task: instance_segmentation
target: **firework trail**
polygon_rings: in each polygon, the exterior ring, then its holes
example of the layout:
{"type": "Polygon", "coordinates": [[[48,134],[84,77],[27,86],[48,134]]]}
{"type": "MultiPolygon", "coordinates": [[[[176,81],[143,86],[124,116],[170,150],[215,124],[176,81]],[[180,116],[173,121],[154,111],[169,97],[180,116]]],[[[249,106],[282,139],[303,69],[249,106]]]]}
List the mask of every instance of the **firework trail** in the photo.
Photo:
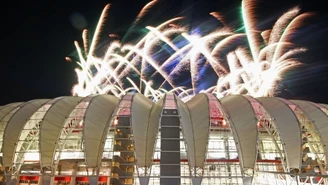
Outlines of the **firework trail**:
{"type": "Polygon", "coordinates": [[[142,17],[144,17],[149,10],[157,3],[158,3],[158,0],[154,0],[150,2],[145,5],[141,10],[137,16],[135,20],[132,24],[132,25],[127,32],[122,40],[123,43],[129,34],[135,27],[139,22],[140,21],[142,17]]]}
{"type": "MultiPolygon", "coordinates": [[[[274,96],[275,87],[284,72],[300,64],[293,56],[307,50],[303,48],[294,46],[289,40],[291,35],[300,27],[302,22],[313,14],[309,13],[300,14],[299,8],[294,8],[281,15],[270,30],[258,30],[255,18],[255,1],[245,0],[241,3],[242,11],[242,18],[246,33],[237,32],[228,26],[221,14],[217,12],[209,13],[224,25],[205,35],[196,35],[188,34],[188,28],[181,24],[182,17],[171,18],[157,26],[146,26],[148,32],[135,44],[123,44],[119,41],[114,41],[110,43],[103,57],[96,57],[94,53],[101,30],[104,24],[109,5],[104,8],[92,40],[90,42],[90,48],[87,38],[87,30],[83,31],[82,37],[83,41],[83,50],[76,40],[75,45],[78,51],[80,68],[75,69],[79,81],[72,89],[72,95],[85,96],[92,94],[111,94],[120,97],[129,92],[139,92],[156,101],[167,92],[173,92],[186,101],[199,92],[208,92],[213,93],[219,98],[232,94],[247,94],[254,97],[265,96],[274,96]],[[204,78],[204,73],[212,72],[215,76],[210,78],[204,78]],[[186,75],[189,79],[188,83],[180,83],[185,81],[186,75]],[[245,40],[241,43],[235,41],[245,40]]],[[[147,4],[140,12],[129,30],[133,28],[140,20],[158,1],[154,0],[147,4]]]]}

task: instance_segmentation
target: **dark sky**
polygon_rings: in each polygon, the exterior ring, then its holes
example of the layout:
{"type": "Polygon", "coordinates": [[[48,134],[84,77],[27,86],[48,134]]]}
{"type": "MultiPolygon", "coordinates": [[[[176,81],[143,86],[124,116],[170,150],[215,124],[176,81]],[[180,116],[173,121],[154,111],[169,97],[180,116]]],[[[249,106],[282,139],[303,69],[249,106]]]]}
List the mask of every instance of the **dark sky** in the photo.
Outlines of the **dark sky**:
{"type": "MultiPolygon", "coordinates": [[[[114,33],[123,37],[140,10],[149,1],[143,0],[101,0],[97,1],[77,0],[62,1],[64,0],[50,1],[32,0],[23,2],[11,1],[1,10],[2,36],[1,81],[0,105],[13,102],[24,101],[41,98],[52,98],[71,95],[70,89],[77,81],[74,70],[78,65],[74,62],[66,62],[65,57],[74,55],[75,51],[74,40],[81,41],[82,28],[88,28],[91,32],[95,27],[102,10],[107,3],[112,4],[104,31],[104,35],[114,33]]],[[[324,0],[305,0],[271,1],[259,0],[258,11],[259,26],[270,28],[278,16],[293,7],[299,5],[303,11],[314,11],[318,14],[301,29],[295,33],[295,43],[306,47],[309,51],[302,57],[303,67],[290,71],[284,75],[281,85],[284,90],[279,96],[291,99],[300,99],[323,103],[328,103],[328,51],[327,47],[328,35],[328,13],[325,8],[324,0]]],[[[223,12],[230,24],[240,25],[240,1],[215,0],[160,0],[160,6],[151,11],[149,17],[145,19],[144,24],[156,24],[179,15],[188,15],[191,25],[196,25],[204,23],[209,13],[213,11],[223,12]]]]}

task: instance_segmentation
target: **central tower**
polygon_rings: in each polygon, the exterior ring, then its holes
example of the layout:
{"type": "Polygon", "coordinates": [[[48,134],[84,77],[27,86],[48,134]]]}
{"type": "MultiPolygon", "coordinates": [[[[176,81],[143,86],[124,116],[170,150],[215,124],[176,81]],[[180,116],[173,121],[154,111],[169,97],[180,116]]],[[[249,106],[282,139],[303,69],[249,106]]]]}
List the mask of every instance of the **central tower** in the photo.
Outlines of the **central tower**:
{"type": "Polygon", "coordinates": [[[161,178],[160,181],[160,185],[181,185],[180,176],[181,172],[180,161],[180,121],[174,94],[167,94],[165,98],[162,112],[160,122],[160,139],[161,143],[160,147],[161,151],[160,156],[161,156],[160,161],[160,174],[161,178]]]}

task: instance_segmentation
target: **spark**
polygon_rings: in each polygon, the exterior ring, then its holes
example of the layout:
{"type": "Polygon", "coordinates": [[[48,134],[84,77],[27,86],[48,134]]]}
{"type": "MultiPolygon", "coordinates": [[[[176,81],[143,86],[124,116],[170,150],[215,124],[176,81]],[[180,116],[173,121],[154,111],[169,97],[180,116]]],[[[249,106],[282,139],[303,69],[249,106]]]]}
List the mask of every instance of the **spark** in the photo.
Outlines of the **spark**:
{"type": "MultiPolygon", "coordinates": [[[[84,30],[82,35],[83,49],[76,40],[75,44],[79,58],[79,68],[75,69],[79,81],[72,89],[72,95],[85,96],[92,94],[111,94],[120,97],[129,92],[139,92],[157,102],[167,91],[175,93],[184,100],[188,100],[199,92],[208,92],[213,93],[219,98],[232,94],[246,94],[254,97],[274,95],[275,88],[283,73],[301,64],[294,56],[307,50],[304,48],[296,46],[290,41],[290,36],[300,27],[303,20],[314,14],[308,13],[300,13],[299,7],[294,8],[288,11],[278,18],[271,30],[260,30],[256,29],[255,2],[250,0],[243,0],[241,5],[242,9],[242,18],[244,25],[245,33],[241,33],[227,26],[223,16],[218,12],[209,13],[222,23],[221,27],[205,35],[188,33],[188,29],[180,23],[183,17],[172,18],[156,26],[152,25],[146,26],[148,32],[135,44],[123,44],[124,37],[120,43],[118,35],[108,34],[114,41],[110,42],[103,57],[95,56],[95,52],[101,30],[105,23],[105,18],[110,6],[106,6],[102,12],[92,40],[87,40],[88,31],[84,30]],[[208,77],[211,70],[215,77],[208,77]],[[238,40],[245,40],[242,42],[234,42],[238,40]],[[184,78],[189,75],[189,80],[184,78]],[[216,78],[211,83],[208,79],[212,80],[216,78]]],[[[131,31],[158,1],[154,0],[147,4],[140,12],[127,33],[131,31]]],[[[67,61],[72,60],[67,57],[67,61]]]]}

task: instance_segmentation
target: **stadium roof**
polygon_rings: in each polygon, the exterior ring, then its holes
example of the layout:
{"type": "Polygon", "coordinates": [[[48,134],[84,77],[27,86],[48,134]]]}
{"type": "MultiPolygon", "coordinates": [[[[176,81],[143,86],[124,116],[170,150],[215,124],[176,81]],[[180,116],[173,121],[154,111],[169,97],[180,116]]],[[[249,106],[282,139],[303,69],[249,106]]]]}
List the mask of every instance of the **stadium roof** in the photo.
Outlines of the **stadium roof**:
{"type": "Polygon", "coordinates": [[[2,142],[3,166],[10,167],[13,163],[15,153],[19,139],[27,136],[22,136],[22,130],[36,125],[26,124],[33,119],[39,120],[39,146],[41,167],[48,167],[52,165],[58,139],[70,115],[74,109],[84,109],[84,113],[79,121],[83,123],[83,134],[86,164],[90,167],[99,167],[101,162],[104,143],[108,128],[112,126],[113,120],[119,114],[129,116],[133,132],[133,138],[136,156],[136,164],[143,167],[151,165],[155,141],[163,111],[167,109],[177,109],[188,150],[188,161],[192,167],[203,167],[205,159],[210,126],[211,112],[220,110],[224,118],[230,125],[237,146],[242,169],[254,169],[257,155],[257,143],[258,137],[257,124],[260,118],[257,106],[261,106],[273,120],[283,142],[290,168],[300,169],[302,162],[302,127],[299,119],[296,115],[296,111],[302,111],[314,127],[313,129],[318,133],[324,148],[325,157],[328,162],[328,118],[327,114],[328,105],[299,100],[289,100],[273,97],[262,97],[256,98],[240,95],[230,95],[217,100],[213,94],[200,93],[185,103],[174,95],[167,95],[157,102],[153,102],[142,94],[135,93],[126,95],[121,99],[111,95],[91,95],[87,97],[60,97],[53,99],[39,99],[26,102],[8,104],[0,107],[0,114],[1,126],[4,130],[2,142]]]}

